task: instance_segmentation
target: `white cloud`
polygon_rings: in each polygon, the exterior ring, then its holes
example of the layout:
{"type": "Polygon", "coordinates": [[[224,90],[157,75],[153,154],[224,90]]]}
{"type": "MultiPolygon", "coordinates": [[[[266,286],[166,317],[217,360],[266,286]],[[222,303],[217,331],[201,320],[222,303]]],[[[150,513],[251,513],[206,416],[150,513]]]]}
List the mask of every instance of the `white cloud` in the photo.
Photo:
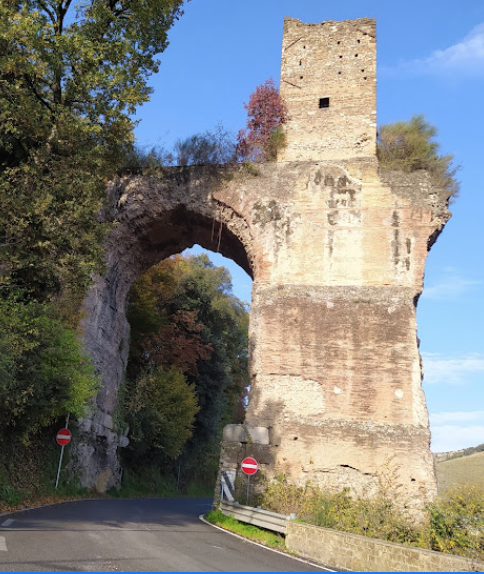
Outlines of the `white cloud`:
{"type": "Polygon", "coordinates": [[[430,413],[430,421],[431,425],[442,425],[447,423],[464,422],[472,422],[481,421],[484,425],[484,410],[478,410],[474,411],[464,411],[450,412],[434,413],[430,413]]]}
{"type": "Polygon", "coordinates": [[[482,76],[484,69],[484,22],[472,29],[470,33],[459,42],[445,49],[441,49],[433,51],[428,57],[403,63],[399,67],[399,71],[406,70],[414,73],[423,74],[443,74],[456,73],[460,75],[465,74],[482,76]]]}
{"type": "Polygon", "coordinates": [[[459,385],[463,384],[473,375],[484,373],[484,354],[480,353],[474,353],[461,357],[442,357],[442,355],[431,353],[422,353],[424,377],[424,383],[430,385],[443,383],[453,385],[459,385]]]}
{"type": "Polygon", "coordinates": [[[484,443],[484,425],[463,426],[451,425],[437,426],[431,427],[431,450],[436,453],[443,452],[447,452],[475,446],[484,443]]]}
{"type": "Polygon", "coordinates": [[[458,275],[452,273],[439,283],[428,287],[424,287],[422,294],[422,298],[434,300],[445,300],[454,299],[460,296],[474,286],[483,284],[483,282],[479,280],[466,279],[458,275]]]}

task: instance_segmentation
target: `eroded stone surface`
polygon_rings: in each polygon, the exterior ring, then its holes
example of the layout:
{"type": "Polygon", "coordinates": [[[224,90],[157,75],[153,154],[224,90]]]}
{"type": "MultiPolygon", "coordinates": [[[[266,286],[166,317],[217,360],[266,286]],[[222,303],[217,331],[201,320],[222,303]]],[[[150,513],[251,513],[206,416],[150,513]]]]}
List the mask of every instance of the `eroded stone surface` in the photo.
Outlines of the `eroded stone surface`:
{"type": "MultiPolygon", "coordinates": [[[[276,163],[259,165],[257,175],[246,173],[243,168],[192,167],[168,170],[160,177],[123,177],[111,185],[112,209],[105,215],[119,220],[107,242],[107,276],[98,279],[85,303],[84,341],[104,380],[92,415],[83,421],[83,440],[77,450],[84,485],[108,488],[120,477],[116,453],[119,440],[113,422],[118,390],[124,374],[129,342],[129,328],[125,316],[128,292],[134,279],[157,262],[196,243],[227,256],[243,267],[254,278],[250,330],[251,393],[246,425],[268,429],[270,445],[235,442],[225,444],[222,459],[233,468],[244,454],[261,457],[261,470],[270,478],[283,471],[296,485],[308,481],[333,488],[350,487],[356,492],[376,493],[382,476],[389,472],[402,488],[402,495],[422,503],[436,492],[433,461],[429,448],[428,416],[421,384],[421,366],[416,334],[416,303],[421,292],[427,252],[449,218],[447,193],[435,187],[426,172],[407,174],[379,171],[371,137],[367,146],[353,145],[353,154],[346,139],[337,147],[339,156],[324,151],[331,143],[326,137],[323,150],[313,137],[296,131],[303,130],[301,102],[289,100],[289,154],[276,163]],[[299,157],[297,149],[308,151],[299,157]],[[296,153],[297,161],[287,159],[296,153]]],[[[365,20],[367,49],[372,50],[371,22],[365,20]]],[[[348,101],[342,99],[340,116],[345,123],[348,101]]],[[[306,39],[308,43],[319,38],[316,27],[306,39]]],[[[344,27],[357,34],[351,41],[359,38],[359,25],[344,27]]],[[[356,125],[359,112],[347,119],[356,125]]],[[[365,87],[365,98],[374,93],[365,87]]],[[[363,131],[372,126],[365,119],[363,131]]]]}

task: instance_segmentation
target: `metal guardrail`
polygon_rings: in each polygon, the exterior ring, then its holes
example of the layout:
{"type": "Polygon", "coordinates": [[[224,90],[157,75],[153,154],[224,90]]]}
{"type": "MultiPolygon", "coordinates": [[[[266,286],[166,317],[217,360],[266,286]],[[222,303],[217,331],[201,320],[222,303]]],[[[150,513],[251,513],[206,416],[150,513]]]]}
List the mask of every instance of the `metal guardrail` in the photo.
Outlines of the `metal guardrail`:
{"type": "Polygon", "coordinates": [[[227,515],[232,515],[237,520],[280,533],[286,534],[287,528],[287,521],[295,517],[293,515],[289,516],[283,515],[253,507],[245,506],[235,503],[224,501],[220,503],[220,508],[223,513],[227,515]]]}

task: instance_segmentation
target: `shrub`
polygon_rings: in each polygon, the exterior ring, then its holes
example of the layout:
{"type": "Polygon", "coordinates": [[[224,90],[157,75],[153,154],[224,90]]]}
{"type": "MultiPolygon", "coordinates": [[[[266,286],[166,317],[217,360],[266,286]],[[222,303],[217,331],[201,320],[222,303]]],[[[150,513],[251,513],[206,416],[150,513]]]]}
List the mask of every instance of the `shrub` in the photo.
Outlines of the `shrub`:
{"type": "Polygon", "coordinates": [[[297,487],[288,483],[283,475],[276,480],[268,484],[261,501],[264,508],[283,514],[295,513],[297,518],[314,525],[423,548],[475,558],[484,559],[484,493],[473,487],[463,487],[438,498],[425,509],[425,519],[417,523],[408,511],[396,502],[397,498],[388,491],[374,498],[350,496],[348,488],[338,492],[322,491],[307,483],[304,487],[297,487]]]}
{"type": "Polygon", "coordinates": [[[251,95],[248,104],[243,104],[248,114],[246,129],[238,131],[237,154],[240,161],[272,161],[276,159],[278,151],[285,146],[286,138],[282,127],[287,118],[286,105],[272,79],[268,79],[264,84],[257,86],[255,90],[251,95]]]}
{"type": "Polygon", "coordinates": [[[199,409],[194,385],[188,383],[182,373],[176,367],[168,370],[158,367],[142,374],[134,384],[129,385],[129,392],[127,393],[126,416],[131,429],[129,452],[133,458],[151,458],[153,454],[158,455],[160,462],[174,459],[179,456],[187,440],[191,437],[195,417],[199,409]]]}
{"type": "Polygon", "coordinates": [[[97,390],[98,384],[93,368],[74,331],[65,327],[55,316],[53,308],[49,305],[23,301],[13,296],[6,299],[0,299],[0,324],[2,328],[0,332],[0,436],[7,431],[20,434],[24,441],[28,441],[29,436],[52,423],[56,418],[69,412],[76,416],[82,416],[86,405],[97,390]]]}
{"type": "Polygon", "coordinates": [[[448,197],[457,197],[459,189],[459,182],[454,178],[459,167],[452,167],[453,155],[439,155],[439,144],[433,140],[437,133],[437,129],[426,121],[422,115],[415,115],[408,121],[400,121],[379,127],[377,146],[377,155],[382,167],[410,172],[422,169],[429,171],[437,186],[444,188],[448,191],[448,197]]]}

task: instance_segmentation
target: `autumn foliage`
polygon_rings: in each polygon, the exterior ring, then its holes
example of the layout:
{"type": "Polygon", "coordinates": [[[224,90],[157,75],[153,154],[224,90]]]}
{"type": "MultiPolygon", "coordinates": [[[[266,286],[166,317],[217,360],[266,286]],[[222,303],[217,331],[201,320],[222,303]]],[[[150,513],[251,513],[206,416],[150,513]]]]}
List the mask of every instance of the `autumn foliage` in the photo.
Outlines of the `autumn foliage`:
{"type": "Polygon", "coordinates": [[[131,344],[128,365],[128,380],[124,390],[125,420],[130,428],[130,445],[125,451],[123,464],[129,469],[138,467],[140,462],[144,464],[157,464],[166,471],[175,458],[184,460],[184,481],[191,476],[196,480],[204,479],[212,485],[218,465],[220,432],[225,424],[243,422],[248,381],[248,314],[245,304],[232,295],[230,275],[224,267],[214,267],[206,255],[187,257],[176,255],[156,265],[136,280],[131,290],[127,317],[131,327],[131,344]]]}
{"type": "Polygon", "coordinates": [[[284,145],[285,141],[282,125],[286,122],[287,116],[286,107],[273,80],[269,79],[263,84],[259,85],[251,95],[248,103],[243,104],[248,114],[246,129],[239,131],[237,142],[237,153],[240,160],[261,161],[276,160],[278,149],[284,145]]]}

